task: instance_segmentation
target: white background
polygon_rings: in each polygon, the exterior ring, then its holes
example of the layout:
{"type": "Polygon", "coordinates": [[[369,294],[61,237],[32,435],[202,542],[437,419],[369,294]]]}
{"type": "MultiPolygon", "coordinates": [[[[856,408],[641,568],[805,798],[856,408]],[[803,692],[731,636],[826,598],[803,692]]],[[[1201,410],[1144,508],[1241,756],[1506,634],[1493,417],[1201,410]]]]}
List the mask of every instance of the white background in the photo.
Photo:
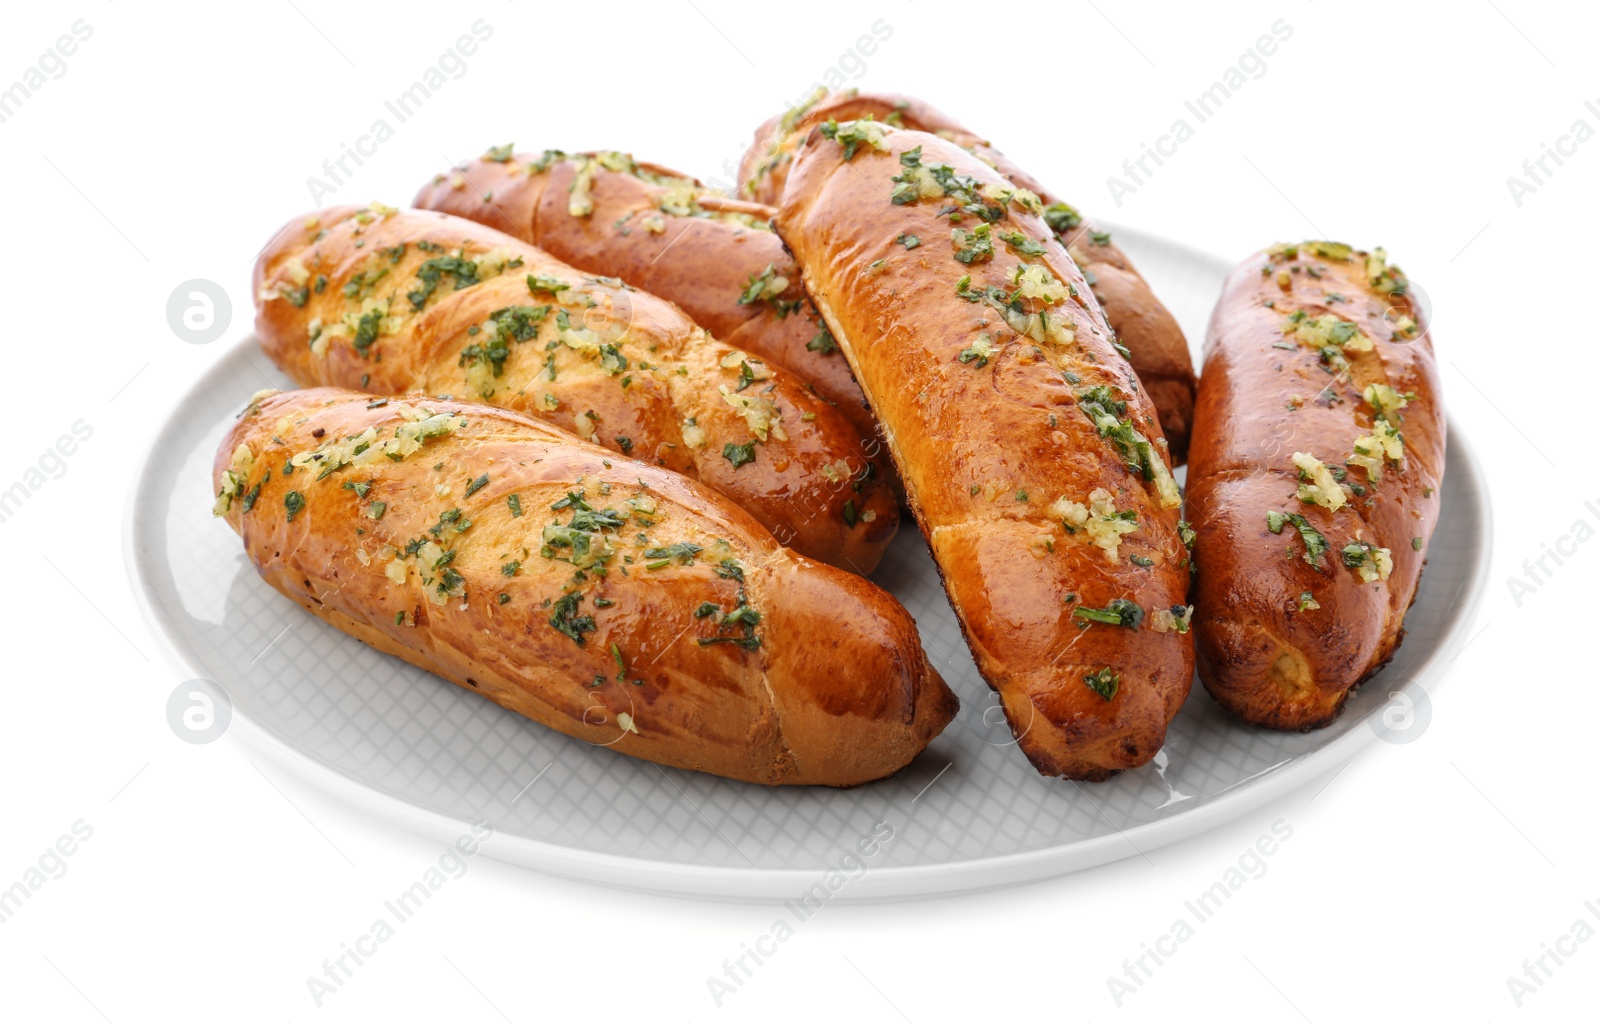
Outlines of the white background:
{"type": "Polygon", "coordinates": [[[1600,501],[1593,464],[1595,247],[1600,140],[1587,141],[1518,206],[1505,181],[1581,117],[1600,130],[1592,48],[1600,20],[1577,5],[1255,3],[933,5],[868,0],[835,7],[673,0],[644,5],[463,3],[324,5],[269,1],[151,9],[132,4],[18,5],[0,39],[0,87],[20,77],[80,17],[94,33],[3,125],[6,346],[12,360],[0,489],[11,486],[78,419],[94,434],[0,531],[10,583],[2,593],[10,669],[1,743],[0,887],[9,886],[80,818],[94,834],[0,932],[0,1015],[11,1020],[573,1020],[978,1020],[1036,1010],[1040,1020],[1592,1019],[1600,987],[1600,940],[1591,939],[1517,1008],[1505,981],[1599,906],[1590,735],[1600,700],[1592,654],[1599,545],[1583,544],[1550,581],[1515,601],[1508,582],[1600,501]],[[985,895],[887,906],[830,906],[718,1009],[705,981],[771,925],[773,908],[641,896],[545,877],[481,857],[319,1010],[305,984],[438,856],[439,845],[365,816],[264,764],[234,737],[190,747],[167,728],[164,701],[177,682],[133,601],[119,539],[138,454],[185,387],[250,326],[248,271],[256,250],[280,223],[313,205],[306,183],[480,17],[494,35],[330,200],[406,202],[424,177],[491,144],[620,149],[703,176],[725,178],[757,122],[807,91],[881,18],[893,31],[871,56],[843,58],[857,85],[919,93],[974,127],[1091,213],[1237,258],[1271,241],[1324,236],[1380,245],[1429,291],[1450,409],[1485,456],[1498,515],[1493,579],[1479,634],[1434,700],[1429,731],[1411,745],[1375,744],[1340,774],[1198,839],[1068,878],[985,895]],[[1254,880],[1119,1008],[1106,985],[1279,818],[1294,832],[1254,880]],[[1114,204],[1105,182],[1281,18],[1294,35],[1143,187],[1114,204]],[[219,281],[232,297],[233,325],[219,343],[190,346],[167,329],[167,295],[190,277],[219,281]]]}

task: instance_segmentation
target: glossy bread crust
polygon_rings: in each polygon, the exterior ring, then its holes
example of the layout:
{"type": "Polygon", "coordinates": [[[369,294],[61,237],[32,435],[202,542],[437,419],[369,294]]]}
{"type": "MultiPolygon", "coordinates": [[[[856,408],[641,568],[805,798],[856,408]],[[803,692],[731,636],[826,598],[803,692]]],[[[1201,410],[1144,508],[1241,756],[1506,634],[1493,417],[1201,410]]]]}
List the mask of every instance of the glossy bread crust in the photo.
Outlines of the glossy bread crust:
{"type": "Polygon", "coordinates": [[[1300,729],[1324,726],[1337,716],[1352,689],[1387,663],[1402,639],[1404,614],[1413,602],[1440,507],[1446,438],[1433,346],[1423,311],[1406,289],[1404,277],[1381,257],[1324,241],[1269,249],[1245,260],[1230,274],[1209,328],[1188,481],[1188,513],[1196,534],[1195,624],[1201,679],[1216,700],[1248,721],[1277,728],[1300,729]],[[1318,462],[1328,471],[1319,486],[1318,462]],[[1390,449],[1381,435],[1396,433],[1390,449]]]}
{"type": "Polygon", "coordinates": [[[675,473],[623,459],[540,422],[504,410],[419,396],[385,400],[334,388],[258,395],[220,444],[212,473],[218,512],[242,538],[250,561],[271,586],[345,632],[569,736],[650,761],[762,784],[854,785],[889,775],[908,763],[954,716],[958,703],[922,653],[913,619],[887,594],[862,578],[807,560],[782,546],[754,519],[721,496],[675,473]]]}
{"type": "Polygon", "coordinates": [[[1179,493],[1168,472],[1156,412],[1120,353],[1080,273],[1037,212],[1039,205],[961,148],[932,135],[857,122],[830,136],[814,128],[793,163],[776,226],[802,265],[805,282],[869,396],[980,672],[1000,696],[1020,748],[1041,773],[1095,781],[1154,757],[1191,684],[1193,651],[1187,628],[1188,555],[1178,533],[1179,493]],[[953,238],[951,207],[977,208],[953,229],[989,238],[989,255],[977,240],[953,238]],[[904,186],[914,191],[897,204],[889,197],[904,186]]]}
{"type": "Polygon", "coordinates": [[[494,151],[431,180],[416,196],[413,206],[469,218],[521,239],[584,271],[615,277],[677,304],[698,324],[719,339],[794,372],[840,409],[867,436],[874,425],[860,390],[801,287],[797,268],[770,227],[771,207],[724,197],[686,175],[615,152],[516,154],[494,151]]]}
{"type": "Polygon", "coordinates": [[[713,339],[672,304],[616,281],[583,274],[526,243],[466,219],[430,212],[340,206],[287,224],[262,253],[255,270],[256,330],[268,357],[302,386],[333,385],[390,395],[418,391],[472,398],[534,416],[618,452],[692,477],[734,500],[800,553],[864,574],[873,570],[898,526],[898,509],[880,444],[786,371],[713,339]]]}
{"type": "Polygon", "coordinates": [[[990,143],[931,105],[913,97],[889,93],[864,93],[853,89],[813,96],[810,101],[763,123],[740,163],[740,197],[774,205],[779,204],[797,146],[811,128],[830,119],[845,121],[871,116],[879,122],[935,134],[966,149],[1010,181],[1037,194],[1051,210],[1049,220],[1086,278],[1122,343],[1130,350],[1129,360],[1159,412],[1174,464],[1183,464],[1187,454],[1197,384],[1187,343],[1176,321],[1112,239],[990,143]]]}

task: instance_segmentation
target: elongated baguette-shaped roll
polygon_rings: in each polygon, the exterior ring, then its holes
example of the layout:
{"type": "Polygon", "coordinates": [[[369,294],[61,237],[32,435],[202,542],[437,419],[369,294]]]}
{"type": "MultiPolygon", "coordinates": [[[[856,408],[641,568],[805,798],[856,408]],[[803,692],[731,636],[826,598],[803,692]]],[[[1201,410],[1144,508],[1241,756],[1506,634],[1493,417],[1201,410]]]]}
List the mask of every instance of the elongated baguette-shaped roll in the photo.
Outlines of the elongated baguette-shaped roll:
{"type": "Polygon", "coordinates": [[[741,197],[776,205],[780,199],[796,146],[811,128],[830,119],[845,121],[870,117],[893,126],[933,133],[964,148],[1013,183],[1037,194],[1046,206],[1044,217],[1069,250],[1121,341],[1128,349],[1130,362],[1158,410],[1174,466],[1185,461],[1193,414],[1196,380],[1187,344],[1180,327],[1122,251],[1113,243],[1109,232],[1102,231],[985,140],[931,105],[911,97],[887,93],[862,93],[852,89],[830,94],[818,92],[809,101],[762,124],[740,164],[741,197]]]}
{"type": "Polygon", "coordinates": [[[669,303],[610,279],[586,276],[531,246],[460,217],[378,207],[331,209],[287,226],[263,253],[256,268],[257,331],[268,356],[300,385],[336,385],[389,395],[415,391],[463,396],[535,416],[616,451],[690,476],[728,496],[802,554],[865,574],[876,565],[898,525],[898,510],[878,441],[859,433],[840,413],[786,372],[713,339],[669,303]]]}
{"type": "Polygon", "coordinates": [[[386,400],[334,388],[258,395],[222,442],[214,462],[215,510],[242,536],[249,559],[271,586],[347,633],[565,734],[651,761],[763,784],[855,785],[894,773],[920,752],[955,715],[958,701],[927,662],[910,615],[887,594],[863,579],[797,556],[727,499],[675,473],[623,459],[547,425],[504,410],[419,396],[386,400]]]}
{"type": "Polygon", "coordinates": [[[1041,773],[1095,781],[1154,757],[1190,686],[1193,658],[1185,599],[1190,569],[1178,522],[1179,491],[1168,469],[1158,420],[1074,264],[1040,215],[1041,203],[956,146],[932,135],[860,121],[815,128],[793,163],[776,226],[802,266],[805,283],[868,395],[981,673],[1000,696],[1020,747],[1041,773]]]}
{"type": "Polygon", "coordinates": [[[722,197],[690,177],[618,152],[514,154],[506,147],[492,149],[477,161],[437,176],[418,193],[413,205],[466,217],[520,238],[583,270],[618,278],[679,305],[698,324],[724,342],[749,351],[802,377],[870,437],[874,428],[859,387],[801,287],[797,268],[770,227],[772,208],[722,197]]]}
{"type": "Polygon", "coordinates": [[[1446,440],[1433,349],[1423,311],[1381,249],[1367,253],[1337,242],[1275,246],[1246,260],[1231,273],[1210,324],[1187,490],[1197,566],[1195,623],[1201,679],[1217,701],[1251,722],[1281,728],[1312,728],[1334,720],[1352,688],[1389,662],[1403,635],[1403,618],[1415,597],[1428,545],[1439,515],[1446,440]]]}

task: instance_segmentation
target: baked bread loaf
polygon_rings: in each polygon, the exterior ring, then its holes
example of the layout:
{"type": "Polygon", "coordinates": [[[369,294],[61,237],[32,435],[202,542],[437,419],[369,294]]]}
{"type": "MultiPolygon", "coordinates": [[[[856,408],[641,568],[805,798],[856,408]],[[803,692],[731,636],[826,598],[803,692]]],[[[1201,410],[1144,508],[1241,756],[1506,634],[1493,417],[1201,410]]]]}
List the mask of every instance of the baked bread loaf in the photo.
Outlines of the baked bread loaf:
{"type": "Polygon", "coordinates": [[[1104,310],[1145,390],[1158,409],[1173,465],[1181,465],[1186,457],[1197,384],[1187,343],[1176,321],[1110,237],[978,135],[927,103],[911,97],[886,93],[864,93],[852,89],[826,94],[819,90],[809,101],[762,124],[740,163],[741,198],[778,205],[798,143],[812,127],[832,119],[841,122],[869,117],[889,125],[933,133],[964,148],[1013,183],[1038,195],[1045,205],[1044,218],[1061,239],[1104,310]]]}
{"type": "Polygon", "coordinates": [[[1190,572],[1178,521],[1179,491],[1169,471],[1159,421],[1075,265],[1043,219],[1043,203],[958,146],[929,134],[860,121],[816,125],[794,157],[776,226],[802,268],[805,284],[868,396],[981,674],[999,694],[1019,746],[1041,773],[1095,781],[1153,758],[1190,686],[1194,660],[1185,601],[1190,572]]]}
{"type": "Polygon", "coordinates": [[[213,468],[217,512],[242,536],[248,557],[267,583],[327,622],[386,653],[393,654],[564,734],[647,760],[762,784],[854,785],[889,775],[908,763],[955,715],[958,701],[926,660],[911,616],[881,589],[858,577],[808,560],[781,546],[757,521],[717,493],[662,468],[624,459],[544,423],[502,409],[417,396],[387,399],[328,388],[257,395],[220,444],[213,468]]]}
{"type": "Polygon", "coordinates": [[[257,331],[267,356],[300,385],[335,385],[388,395],[420,391],[484,401],[545,420],[614,451],[690,476],[728,496],[800,553],[864,574],[874,569],[898,525],[898,508],[879,441],[858,432],[842,414],[790,374],[748,353],[715,341],[673,305],[615,280],[581,273],[525,243],[459,217],[375,206],[332,208],[290,223],[263,252],[256,267],[257,331]]]}
{"type": "Polygon", "coordinates": [[[1316,241],[1272,247],[1247,259],[1230,274],[1209,326],[1188,481],[1188,510],[1196,536],[1195,626],[1201,679],[1218,702],[1252,723],[1287,729],[1320,727],[1335,719],[1352,689],[1387,663],[1399,645],[1440,509],[1446,438],[1432,343],[1423,310],[1381,249],[1363,253],[1341,243],[1316,241]]]}
{"type": "Polygon", "coordinates": [[[686,175],[615,152],[516,154],[507,147],[491,149],[476,161],[437,176],[415,196],[414,206],[466,217],[512,235],[590,273],[612,276],[673,302],[715,337],[797,374],[842,411],[866,437],[875,429],[858,386],[800,285],[798,271],[770,226],[772,208],[721,196],[686,175]]]}

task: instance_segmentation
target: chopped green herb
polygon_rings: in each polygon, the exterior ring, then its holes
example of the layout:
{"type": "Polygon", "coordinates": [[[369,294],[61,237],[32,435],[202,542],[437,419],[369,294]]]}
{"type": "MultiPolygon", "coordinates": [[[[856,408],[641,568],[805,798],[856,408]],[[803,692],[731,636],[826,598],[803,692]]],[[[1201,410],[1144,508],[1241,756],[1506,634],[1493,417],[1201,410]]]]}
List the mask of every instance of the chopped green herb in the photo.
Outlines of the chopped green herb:
{"type": "Polygon", "coordinates": [[[743,445],[738,445],[731,442],[725,443],[722,455],[736,468],[755,461],[755,453],[756,441],[754,439],[743,445]]]}
{"type": "Polygon", "coordinates": [[[519,494],[510,494],[506,500],[513,518],[521,517],[523,513],[519,494]]]}
{"type": "Polygon", "coordinates": [[[1073,616],[1082,620],[1137,629],[1144,616],[1144,611],[1137,603],[1123,598],[1115,598],[1105,608],[1099,609],[1080,606],[1074,609],[1073,616]]]}
{"type": "Polygon", "coordinates": [[[853,498],[846,501],[842,509],[842,517],[849,527],[854,528],[858,520],[858,517],[853,498]]]}
{"type": "Polygon", "coordinates": [[[837,343],[827,328],[819,321],[819,331],[806,345],[807,350],[816,352],[825,355],[838,351],[837,343]]]}
{"type": "Polygon", "coordinates": [[[290,523],[305,506],[304,496],[298,491],[290,491],[285,495],[284,504],[286,511],[286,521],[290,523]]]}
{"type": "Polygon", "coordinates": [[[1288,513],[1269,511],[1267,515],[1268,530],[1274,534],[1280,534],[1285,523],[1293,525],[1297,530],[1306,548],[1304,560],[1315,567],[1327,549],[1327,542],[1324,536],[1314,528],[1304,516],[1298,513],[1288,513]]]}
{"type": "Polygon", "coordinates": [[[1075,208],[1065,203],[1057,202],[1045,207],[1043,216],[1047,224],[1055,233],[1060,234],[1077,227],[1083,222],[1081,216],[1075,208]]]}
{"type": "Polygon", "coordinates": [[[998,235],[1009,247],[1019,254],[1027,256],[1044,254],[1047,250],[1045,245],[1033,239],[1020,231],[1012,231],[1010,232],[1002,232],[998,235]]]}
{"type": "Polygon", "coordinates": [[[485,473],[467,483],[463,497],[470,497],[489,483],[489,474],[485,473]]]}
{"type": "Polygon", "coordinates": [[[696,555],[703,550],[702,546],[687,542],[679,542],[663,547],[654,547],[646,550],[643,554],[644,558],[652,560],[662,560],[663,565],[675,562],[681,565],[688,565],[694,563],[696,555]]]}
{"type": "Polygon", "coordinates": [[[478,263],[463,256],[445,256],[428,259],[418,269],[416,275],[419,286],[406,294],[415,310],[422,310],[445,276],[453,277],[457,291],[478,283],[478,263]]]}
{"type": "Polygon", "coordinates": [[[593,616],[577,614],[583,596],[577,592],[572,592],[565,595],[554,603],[552,617],[548,620],[551,626],[574,641],[580,648],[585,642],[584,634],[596,630],[593,616]]]}
{"type": "Polygon", "coordinates": [[[1108,665],[1094,673],[1083,676],[1085,684],[1098,695],[1107,701],[1112,700],[1117,693],[1120,681],[1119,677],[1108,665]]]}
{"type": "Polygon", "coordinates": [[[901,244],[908,250],[914,249],[921,244],[920,238],[914,234],[905,233],[897,236],[896,241],[901,244]]]}

